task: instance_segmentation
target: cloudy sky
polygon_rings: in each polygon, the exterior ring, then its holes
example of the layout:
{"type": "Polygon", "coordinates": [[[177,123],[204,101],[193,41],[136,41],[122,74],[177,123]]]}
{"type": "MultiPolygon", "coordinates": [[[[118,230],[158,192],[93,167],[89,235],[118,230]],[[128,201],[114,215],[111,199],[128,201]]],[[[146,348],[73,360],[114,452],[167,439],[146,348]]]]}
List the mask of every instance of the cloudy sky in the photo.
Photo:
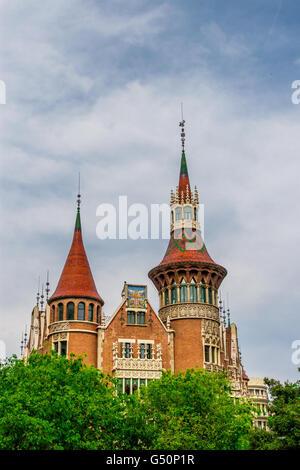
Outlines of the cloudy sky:
{"type": "Polygon", "coordinates": [[[75,218],[78,171],[82,182],[82,217],[85,245],[98,290],[105,301],[104,312],[109,317],[119,304],[123,282],[148,283],[150,301],[156,310],[158,305],[156,292],[147,276],[148,271],[161,262],[168,240],[99,240],[96,236],[96,207],[103,203],[118,204],[118,195],[127,195],[129,203],[168,203],[170,190],[178,181],[180,155],[179,120],[182,101],[186,123],[186,152],[191,184],[198,187],[201,202],[205,205],[205,240],[210,256],[229,271],[222,287],[223,296],[229,295],[232,321],[237,323],[244,364],[248,375],[293,379],[297,377],[297,366],[292,363],[292,342],[300,338],[299,304],[300,253],[299,236],[299,157],[300,153],[299,134],[300,106],[291,103],[292,83],[300,77],[299,23],[300,5],[292,0],[186,0],[43,0],[0,0],[0,76],[7,88],[6,105],[0,105],[1,199],[1,282],[0,339],[6,343],[7,354],[18,353],[22,331],[29,321],[36,294],[39,275],[45,282],[46,270],[50,270],[51,293],[55,288],[70,246],[75,218]]]}

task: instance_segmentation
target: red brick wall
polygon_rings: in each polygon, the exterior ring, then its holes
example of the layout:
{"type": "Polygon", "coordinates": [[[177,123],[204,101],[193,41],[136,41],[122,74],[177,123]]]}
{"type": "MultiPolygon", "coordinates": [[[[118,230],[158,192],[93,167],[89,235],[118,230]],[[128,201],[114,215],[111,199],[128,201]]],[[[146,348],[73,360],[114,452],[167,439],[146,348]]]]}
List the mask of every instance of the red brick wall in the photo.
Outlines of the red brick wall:
{"type": "Polygon", "coordinates": [[[171,321],[171,327],[175,332],[174,348],[175,356],[175,372],[181,371],[190,368],[194,368],[196,367],[203,368],[204,364],[204,355],[202,339],[202,324],[201,319],[180,319],[171,321]]]}
{"type": "Polygon", "coordinates": [[[163,368],[170,369],[170,355],[168,345],[168,335],[164,327],[148,303],[148,308],[146,314],[146,326],[127,325],[127,318],[125,305],[122,306],[105,331],[105,339],[103,343],[102,364],[102,370],[111,373],[113,365],[113,343],[119,340],[119,338],[128,339],[136,339],[136,342],[133,347],[134,357],[137,357],[137,339],[154,340],[155,356],[156,358],[156,346],[160,343],[162,347],[163,368]],[[149,316],[151,310],[153,323],[150,327],[149,323],[149,316]],[[121,317],[121,312],[125,321],[122,326],[120,319],[121,317]]]}

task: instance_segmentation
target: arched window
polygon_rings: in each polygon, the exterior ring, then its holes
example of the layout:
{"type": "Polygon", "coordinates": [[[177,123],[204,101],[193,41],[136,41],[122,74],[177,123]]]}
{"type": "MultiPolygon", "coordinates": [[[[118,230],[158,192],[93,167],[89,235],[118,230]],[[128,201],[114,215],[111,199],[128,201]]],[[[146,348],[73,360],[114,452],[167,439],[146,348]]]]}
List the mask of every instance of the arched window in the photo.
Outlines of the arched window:
{"type": "Polygon", "coordinates": [[[89,304],[88,315],[88,321],[89,321],[93,322],[94,320],[94,304],[89,304]]]}
{"type": "Polygon", "coordinates": [[[52,309],[52,322],[55,322],[55,307],[53,304],[52,309]]]}
{"type": "Polygon", "coordinates": [[[194,209],[194,220],[197,221],[198,221],[198,212],[196,206],[194,209]]]}
{"type": "Polygon", "coordinates": [[[137,324],[145,324],[145,312],[144,312],[140,311],[142,312],[137,312],[137,324]]]}
{"type": "Polygon", "coordinates": [[[100,324],[100,308],[101,307],[97,306],[97,320],[96,318],[98,324],[99,322],[100,324]]]}
{"type": "Polygon", "coordinates": [[[63,320],[63,317],[64,307],[62,303],[59,303],[58,306],[58,320],[61,321],[63,320]]]}
{"type": "Polygon", "coordinates": [[[190,301],[193,302],[197,302],[197,287],[193,278],[192,280],[189,287],[190,293],[190,301]]]}
{"type": "Polygon", "coordinates": [[[73,302],[69,302],[67,305],[67,320],[74,320],[74,304],[73,302]]]}
{"type": "Polygon", "coordinates": [[[188,220],[192,220],[192,207],[190,206],[185,206],[184,209],[184,219],[188,220]]]}
{"type": "Polygon", "coordinates": [[[135,312],[133,311],[128,311],[127,314],[127,324],[135,324],[135,312]]]}
{"type": "Polygon", "coordinates": [[[169,305],[169,290],[170,289],[166,288],[165,293],[165,305],[169,305]]]}
{"type": "Polygon", "coordinates": [[[208,289],[208,301],[211,305],[213,303],[212,290],[212,289],[210,286],[208,289]]]}
{"type": "Polygon", "coordinates": [[[81,301],[78,305],[77,318],[79,320],[85,320],[85,304],[82,302],[81,301]]]}
{"type": "Polygon", "coordinates": [[[180,286],[180,302],[186,302],[187,300],[187,288],[186,283],[184,279],[182,279],[180,286]]]}
{"type": "Polygon", "coordinates": [[[182,219],[182,211],[181,207],[177,207],[175,210],[175,220],[177,221],[182,219]]]}
{"type": "Polygon", "coordinates": [[[200,286],[200,302],[206,302],[205,290],[204,286],[200,286]]]}
{"type": "Polygon", "coordinates": [[[174,283],[173,286],[171,288],[171,302],[172,304],[177,303],[177,287],[174,283]]]}

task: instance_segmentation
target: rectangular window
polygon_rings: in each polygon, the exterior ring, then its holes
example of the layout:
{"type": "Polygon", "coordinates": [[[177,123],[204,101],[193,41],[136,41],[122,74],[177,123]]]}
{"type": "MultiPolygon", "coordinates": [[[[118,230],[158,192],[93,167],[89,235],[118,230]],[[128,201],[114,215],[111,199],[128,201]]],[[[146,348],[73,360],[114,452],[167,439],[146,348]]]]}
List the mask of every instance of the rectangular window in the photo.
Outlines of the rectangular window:
{"type": "Polygon", "coordinates": [[[177,287],[175,286],[171,288],[171,300],[172,304],[177,303],[177,287]]]}
{"type": "Polygon", "coordinates": [[[197,289],[195,285],[190,285],[189,290],[190,288],[190,301],[193,302],[197,302],[197,289]]]}
{"type": "Polygon", "coordinates": [[[125,392],[126,394],[130,394],[131,390],[130,389],[130,382],[131,380],[127,378],[125,380],[125,392]]]}
{"type": "Polygon", "coordinates": [[[200,286],[200,302],[206,302],[205,292],[205,288],[202,286],[200,286]]]}
{"type": "Polygon", "coordinates": [[[133,311],[128,311],[127,314],[127,324],[135,324],[135,312],[133,311]]]}
{"type": "Polygon", "coordinates": [[[60,346],[60,353],[62,356],[66,356],[67,352],[67,342],[65,341],[61,341],[60,346]]]}
{"type": "Polygon", "coordinates": [[[138,379],[132,379],[132,393],[134,393],[138,388],[138,379]]]}
{"type": "Polygon", "coordinates": [[[211,286],[209,289],[208,287],[208,301],[211,305],[213,303],[212,292],[211,286]]]}
{"type": "Polygon", "coordinates": [[[152,346],[151,344],[147,344],[147,359],[151,359],[152,357],[152,346]]]}
{"type": "Polygon", "coordinates": [[[210,350],[209,352],[210,347],[206,345],[205,346],[205,362],[210,362],[210,350]]]}
{"type": "Polygon", "coordinates": [[[145,322],[145,312],[137,312],[137,324],[141,324],[139,325],[143,324],[144,326],[145,322]]]}
{"type": "Polygon", "coordinates": [[[216,358],[215,349],[216,349],[213,345],[211,348],[212,358],[212,363],[215,363],[216,362],[216,358]]]}
{"type": "Polygon", "coordinates": [[[145,345],[146,344],[142,343],[140,345],[140,357],[141,359],[145,359],[145,345]]]}
{"type": "Polygon", "coordinates": [[[54,349],[57,354],[58,352],[58,342],[55,342],[54,345],[54,349]]]}
{"type": "Polygon", "coordinates": [[[125,343],[125,358],[130,358],[131,356],[131,347],[130,343],[125,343]]]}
{"type": "Polygon", "coordinates": [[[169,289],[166,289],[165,292],[165,305],[169,305],[169,289]]]}
{"type": "Polygon", "coordinates": [[[180,286],[180,301],[182,302],[186,302],[187,300],[187,286],[183,285],[185,286],[180,286]]]}
{"type": "Polygon", "coordinates": [[[140,387],[143,386],[147,385],[146,384],[146,383],[145,379],[140,379],[140,387]]]}

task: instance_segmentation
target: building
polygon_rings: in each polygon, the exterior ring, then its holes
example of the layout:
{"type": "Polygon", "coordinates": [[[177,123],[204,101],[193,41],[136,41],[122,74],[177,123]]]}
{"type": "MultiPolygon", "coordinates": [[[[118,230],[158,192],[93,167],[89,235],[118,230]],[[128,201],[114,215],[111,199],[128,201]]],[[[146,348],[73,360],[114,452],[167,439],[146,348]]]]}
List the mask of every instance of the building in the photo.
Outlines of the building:
{"type": "Polygon", "coordinates": [[[197,367],[213,371],[226,370],[231,377],[234,396],[246,396],[248,379],[242,366],[236,325],[227,318],[218,294],[220,286],[227,273],[226,269],[212,259],[202,239],[199,218],[199,204],[197,188],[191,190],[184,145],[184,120],[181,125],[182,150],[179,181],[175,192],[171,191],[171,217],[170,240],[165,254],[161,262],[148,273],[158,292],[160,304],[158,313],[152,308],[147,295],[147,286],[124,283],[120,305],[107,321],[102,312],[104,302],[97,290],[84,248],[80,215],[80,194],[78,198],[78,204],[72,244],[56,289],[46,303],[38,297],[37,304],[32,311],[30,335],[25,352],[26,357],[35,349],[43,353],[53,348],[60,354],[86,354],[86,364],[93,364],[104,371],[115,374],[123,391],[129,393],[152,380],[160,377],[163,370],[179,371],[197,367]]]}
{"type": "Polygon", "coordinates": [[[255,426],[261,428],[268,429],[267,424],[269,415],[268,408],[269,403],[269,399],[267,391],[267,387],[264,381],[264,379],[251,377],[248,383],[248,393],[250,397],[253,404],[258,411],[255,415],[255,426]]]}

